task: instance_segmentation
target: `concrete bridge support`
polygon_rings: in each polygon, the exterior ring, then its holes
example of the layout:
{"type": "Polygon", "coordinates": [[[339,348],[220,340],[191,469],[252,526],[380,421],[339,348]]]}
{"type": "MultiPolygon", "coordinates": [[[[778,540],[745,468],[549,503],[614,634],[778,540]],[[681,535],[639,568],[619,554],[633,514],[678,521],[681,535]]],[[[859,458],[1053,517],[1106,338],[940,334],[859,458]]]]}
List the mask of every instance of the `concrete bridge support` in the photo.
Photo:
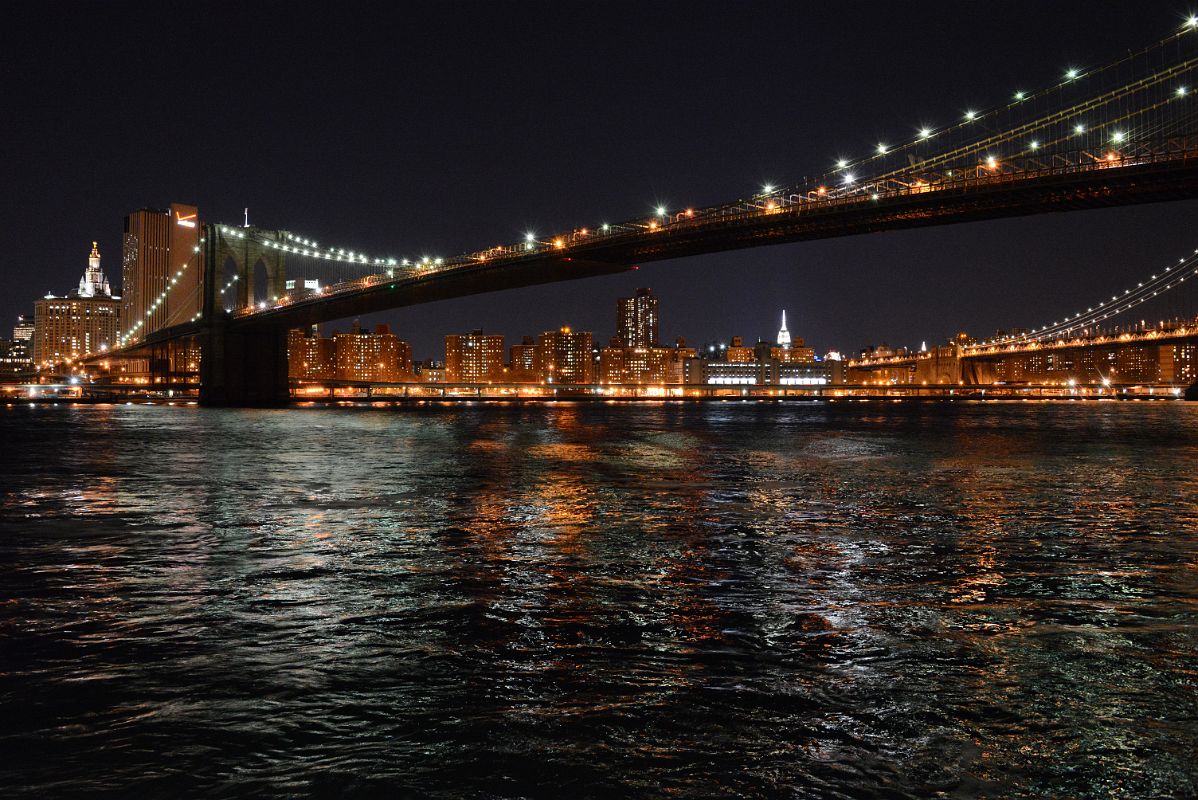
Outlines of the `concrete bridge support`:
{"type": "Polygon", "coordinates": [[[257,407],[278,407],[290,403],[286,330],[273,328],[233,329],[226,320],[221,319],[209,328],[202,345],[200,404],[207,406],[257,407]]]}

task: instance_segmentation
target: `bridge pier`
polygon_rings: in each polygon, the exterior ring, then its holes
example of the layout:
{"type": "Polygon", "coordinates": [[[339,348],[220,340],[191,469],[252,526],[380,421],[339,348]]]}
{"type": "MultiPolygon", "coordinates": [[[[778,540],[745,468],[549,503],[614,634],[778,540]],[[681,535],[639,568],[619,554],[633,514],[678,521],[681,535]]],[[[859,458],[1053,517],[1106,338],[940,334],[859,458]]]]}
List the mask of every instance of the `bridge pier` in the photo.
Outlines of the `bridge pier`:
{"type": "Polygon", "coordinates": [[[202,344],[200,404],[205,406],[228,407],[278,407],[290,403],[286,333],[284,329],[267,328],[244,330],[231,330],[227,320],[219,319],[210,326],[202,344]]]}

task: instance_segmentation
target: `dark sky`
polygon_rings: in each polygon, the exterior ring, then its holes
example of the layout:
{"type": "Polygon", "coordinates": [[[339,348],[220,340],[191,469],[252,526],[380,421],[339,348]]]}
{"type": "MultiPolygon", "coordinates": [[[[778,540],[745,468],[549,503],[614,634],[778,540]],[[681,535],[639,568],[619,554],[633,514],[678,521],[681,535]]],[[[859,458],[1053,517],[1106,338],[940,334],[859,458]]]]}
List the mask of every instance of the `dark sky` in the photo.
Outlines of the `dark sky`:
{"type": "MultiPolygon", "coordinates": [[[[1007,97],[1014,89],[1048,83],[1070,65],[1097,65],[1173,32],[1192,9],[1185,2],[1043,2],[692,3],[233,3],[19,3],[6,7],[0,33],[3,213],[0,217],[0,314],[5,326],[46,291],[66,292],[79,280],[92,239],[99,240],[108,277],[118,280],[122,216],[135,208],[194,202],[205,220],[239,222],[245,205],[253,222],[380,254],[451,254],[521,238],[524,231],[550,232],[645,214],[660,201],[676,207],[725,201],[827,169],[834,156],[863,154],[876,142],[906,137],[921,121],[942,122],[1007,97]]],[[[1041,324],[1122,287],[1194,248],[1195,201],[1035,217],[771,247],[647,265],[638,272],[402,309],[382,317],[415,344],[416,357],[441,357],[443,334],[481,327],[514,336],[571,324],[605,341],[614,331],[614,298],[647,284],[662,298],[663,339],[774,336],[780,309],[787,308],[791,330],[821,350],[941,340],[960,328],[983,334],[1003,326],[1041,324]]]]}

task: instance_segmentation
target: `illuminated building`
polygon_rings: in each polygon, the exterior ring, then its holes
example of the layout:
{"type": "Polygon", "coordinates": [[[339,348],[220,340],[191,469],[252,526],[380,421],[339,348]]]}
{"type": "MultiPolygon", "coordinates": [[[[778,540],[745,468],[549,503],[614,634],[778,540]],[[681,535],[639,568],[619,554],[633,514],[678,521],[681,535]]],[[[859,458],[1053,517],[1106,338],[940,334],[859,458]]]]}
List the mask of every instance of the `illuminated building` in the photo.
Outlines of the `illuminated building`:
{"type": "Polygon", "coordinates": [[[531,336],[523,336],[521,343],[511,345],[509,349],[509,362],[508,381],[515,383],[535,383],[540,377],[540,360],[539,349],[531,336]]]}
{"type": "Polygon", "coordinates": [[[538,347],[541,364],[541,380],[545,383],[572,384],[588,384],[592,382],[593,367],[592,356],[592,332],[576,332],[565,326],[558,331],[547,331],[538,338],[538,347]]]}
{"type": "Polygon", "coordinates": [[[753,348],[744,346],[742,337],[738,336],[731,337],[731,344],[723,350],[724,360],[728,362],[739,363],[749,363],[753,361],[755,357],[753,348]]]}
{"type": "Polygon", "coordinates": [[[35,326],[31,316],[19,316],[18,321],[14,328],[12,338],[0,356],[0,380],[28,377],[33,371],[32,345],[35,326]]]}
{"type": "Polygon", "coordinates": [[[200,237],[202,229],[195,206],[172,204],[169,210],[141,209],[125,217],[122,267],[121,330],[125,343],[135,342],[160,329],[189,321],[202,311],[203,294],[201,290],[203,271],[200,237]]]}
{"type": "Polygon", "coordinates": [[[39,370],[75,360],[84,355],[100,352],[115,345],[118,335],[121,298],[112,296],[108,282],[100,268],[100,255],[94,241],[87,267],[77,289],[71,292],[69,296],[60,298],[51,294],[34,303],[33,361],[39,370]]]}
{"type": "Polygon", "coordinates": [[[410,345],[398,339],[385,324],[377,325],[373,333],[365,332],[356,321],[351,332],[334,334],[334,376],[336,380],[391,383],[412,380],[411,368],[412,364],[410,345]]]}
{"type": "Polygon", "coordinates": [[[685,341],[680,339],[676,348],[660,347],[644,348],[619,346],[619,338],[613,338],[609,346],[599,350],[598,382],[602,384],[643,384],[654,385],[683,383],[683,364],[686,359],[695,357],[695,350],[685,347],[685,341]]]}
{"type": "Polygon", "coordinates": [[[786,313],[784,309],[782,310],[781,327],[777,336],[777,340],[776,342],[779,348],[789,348],[791,345],[791,337],[786,324],[786,313]]]}
{"type": "Polygon", "coordinates": [[[624,347],[656,347],[658,343],[659,324],[658,299],[653,297],[649,288],[638,288],[634,297],[620,298],[617,302],[617,337],[624,347]]]}
{"type": "Polygon", "coordinates": [[[504,337],[500,334],[484,334],[480,329],[468,334],[452,334],[445,337],[446,356],[445,361],[445,381],[457,383],[481,383],[502,381],[504,377],[504,337]]]}
{"type": "Polygon", "coordinates": [[[316,325],[308,329],[293,329],[288,332],[288,354],[289,376],[293,381],[316,382],[331,380],[362,382],[394,383],[414,380],[410,345],[393,334],[387,325],[377,325],[373,332],[363,330],[356,321],[350,333],[336,333],[330,338],[321,338],[316,325]]]}
{"type": "Polygon", "coordinates": [[[320,337],[317,326],[306,329],[293,329],[288,332],[288,347],[289,377],[294,380],[303,381],[320,381],[334,379],[336,372],[335,347],[333,339],[320,337]]]}

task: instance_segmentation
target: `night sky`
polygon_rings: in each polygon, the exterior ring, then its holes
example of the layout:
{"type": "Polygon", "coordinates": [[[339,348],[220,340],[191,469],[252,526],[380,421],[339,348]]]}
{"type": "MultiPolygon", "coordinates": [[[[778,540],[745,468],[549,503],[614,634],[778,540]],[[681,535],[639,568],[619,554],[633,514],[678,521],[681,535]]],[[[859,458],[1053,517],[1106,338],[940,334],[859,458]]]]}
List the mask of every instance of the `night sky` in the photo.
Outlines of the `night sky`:
{"type": "MultiPolygon", "coordinates": [[[[448,255],[521,238],[647,214],[660,202],[675,208],[721,202],[824,171],[838,155],[863,155],[877,142],[905,138],[922,122],[940,123],[1056,78],[1068,66],[1098,65],[1173,32],[1192,10],[1183,2],[958,2],[860,3],[599,3],[274,4],[20,3],[6,8],[0,35],[4,208],[0,220],[0,335],[47,290],[62,294],[78,283],[92,239],[99,240],[106,274],[119,283],[122,216],[135,208],[194,202],[205,220],[240,223],[246,205],[252,222],[383,255],[448,255]]],[[[661,297],[663,340],[774,337],[783,307],[793,332],[820,350],[940,341],[961,328],[984,335],[1000,327],[1041,325],[1113,292],[1198,246],[1194,201],[996,221],[786,245],[646,265],[636,272],[401,309],[364,322],[387,321],[415,346],[416,358],[442,357],[444,334],[482,328],[515,337],[570,324],[604,342],[614,333],[614,299],[644,285],[661,297]]]]}

